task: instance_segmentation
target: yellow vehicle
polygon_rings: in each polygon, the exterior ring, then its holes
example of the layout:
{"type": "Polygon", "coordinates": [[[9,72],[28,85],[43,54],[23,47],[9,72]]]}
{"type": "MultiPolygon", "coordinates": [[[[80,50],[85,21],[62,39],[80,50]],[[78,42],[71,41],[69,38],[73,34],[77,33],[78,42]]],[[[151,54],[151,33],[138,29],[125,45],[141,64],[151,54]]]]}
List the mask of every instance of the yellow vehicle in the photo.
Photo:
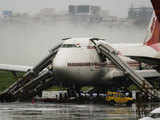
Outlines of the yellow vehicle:
{"type": "Polygon", "coordinates": [[[113,105],[114,104],[124,104],[131,105],[133,102],[134,101],[133,98],[129,97],[127,97],[124,93],[118,92],[112,92],[110,91],[106,93],[106,102],[113,105]]]}

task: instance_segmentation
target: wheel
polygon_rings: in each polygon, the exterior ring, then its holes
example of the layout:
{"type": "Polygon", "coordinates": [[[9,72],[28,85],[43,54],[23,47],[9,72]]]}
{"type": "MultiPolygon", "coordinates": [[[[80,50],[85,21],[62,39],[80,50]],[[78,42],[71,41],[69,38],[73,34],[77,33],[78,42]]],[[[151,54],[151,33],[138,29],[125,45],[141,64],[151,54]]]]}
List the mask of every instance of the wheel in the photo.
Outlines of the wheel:
{"type": "Polygon", "coordinates": [[[127,104],[127,106],[131,106],[133,102],[134,101],[129,101],[125,104],[127,104]]]}
{"type": "Polygon", "coordinates": [[[113,100],[112,100],[108,103],[111,105],[115,105],[117,103],[113,100]]]}

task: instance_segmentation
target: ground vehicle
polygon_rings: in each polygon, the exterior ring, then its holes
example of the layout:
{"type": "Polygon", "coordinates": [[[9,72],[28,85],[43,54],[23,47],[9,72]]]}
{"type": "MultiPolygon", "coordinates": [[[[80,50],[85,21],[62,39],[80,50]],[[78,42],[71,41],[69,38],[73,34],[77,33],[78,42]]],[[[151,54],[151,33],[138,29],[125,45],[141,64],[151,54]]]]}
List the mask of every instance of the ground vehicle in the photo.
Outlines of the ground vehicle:
{"type": "Polygon", "coordinates": [[[157,108],[150,112],[151,113],[147,116],[149,117],[145,117],[139,120],[159,120],[160,118],[160,107],[158,108],[157,108]]]}
{"type": "Polygon", "coordinates": [[[114,104],[124,104],[131,105],[133,103],[134,99],[125,95],[125,93],[121,92],[116,92],[108,91],[106,94],[106,102],[113,105],[114,104]]]}

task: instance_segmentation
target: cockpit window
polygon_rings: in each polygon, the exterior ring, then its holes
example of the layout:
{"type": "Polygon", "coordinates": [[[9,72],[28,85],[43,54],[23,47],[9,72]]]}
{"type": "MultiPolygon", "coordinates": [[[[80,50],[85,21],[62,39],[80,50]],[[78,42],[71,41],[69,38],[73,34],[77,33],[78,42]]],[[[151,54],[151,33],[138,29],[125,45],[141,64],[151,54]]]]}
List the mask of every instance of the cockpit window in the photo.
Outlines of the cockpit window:
{"type": "Polygon", "coordinates": [[[62,48],[76,48],[81,47],[79,45],[71,44],[64,44],[63,43],[62,48]]]}

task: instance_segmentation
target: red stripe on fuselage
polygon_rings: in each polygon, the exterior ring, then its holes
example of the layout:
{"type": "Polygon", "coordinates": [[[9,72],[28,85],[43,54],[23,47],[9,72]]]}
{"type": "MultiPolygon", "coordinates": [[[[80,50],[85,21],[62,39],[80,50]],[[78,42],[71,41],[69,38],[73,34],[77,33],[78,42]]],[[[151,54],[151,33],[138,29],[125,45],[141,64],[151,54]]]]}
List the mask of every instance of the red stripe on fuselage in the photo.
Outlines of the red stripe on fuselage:
{"type": "Polygon", "coordinates": [[[101,66],[102,67],[108,65],[105,63],[91,63],[87,62],[89,63],[68,63],[67,66],[69,67],[73,66],[71,67],[78,66],[82,66],[80,67],[87,66],[101,66]]]}
{"type": "Polygon", "coordinates": [[[95,49],[95,46],[87,46],[88,49],[95,49]]]}
{"type": "MultiPolygon", "coordinates": [[[[93,66],[98,67],[96,68],[101,67],[115,67],[115,65],[114,64],[100,63],[91,63],[87,62],[89,63],[68,63],[67,66],[70,67],[78,67],[76,66],[80,67],[93,66]]],[[[128,62],[129,65],[134,67],[135,65],[135,67],[140,65],[138,64],[140,63],[134,62],[128,62]]]]}

